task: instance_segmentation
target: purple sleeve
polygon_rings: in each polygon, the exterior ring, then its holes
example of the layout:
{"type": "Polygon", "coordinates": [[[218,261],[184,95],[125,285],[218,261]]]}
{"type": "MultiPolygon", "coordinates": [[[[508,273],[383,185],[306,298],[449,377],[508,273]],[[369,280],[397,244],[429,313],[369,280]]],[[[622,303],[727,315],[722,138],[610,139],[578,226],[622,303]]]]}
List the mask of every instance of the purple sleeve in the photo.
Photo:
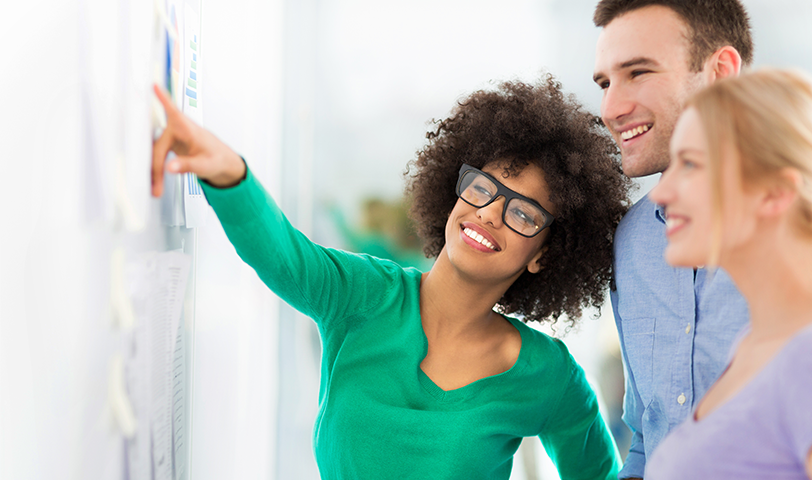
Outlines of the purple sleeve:
{"type": "Polygon", "coordinates": [[[805,337],[802,342],[794,342],[790,347],[794,350],[785,359],[787,363],[782,370],[780,384],[782,407],[782,421],[786,434],[787,441],[794,455],[805,468],[812,446],[812,330],[807,328],[800,334],[805,337]]]}

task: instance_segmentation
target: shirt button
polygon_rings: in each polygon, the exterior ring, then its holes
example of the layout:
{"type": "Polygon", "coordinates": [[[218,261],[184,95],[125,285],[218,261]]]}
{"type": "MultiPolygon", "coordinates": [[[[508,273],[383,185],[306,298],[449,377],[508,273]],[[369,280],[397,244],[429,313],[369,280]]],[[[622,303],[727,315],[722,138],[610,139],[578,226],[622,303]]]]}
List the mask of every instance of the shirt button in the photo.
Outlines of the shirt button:
{"type": "Polygon", "coordinates": [[[682,405],[685,403],[686,399],[685,395],[684,394],[680,394],[677,400],[680,405],[682,405]]]}
{"type": "Polygon", "coordinates": [[[685,333],[688,334],[689,334],[691,330],[691,326],[692,325],[688,324],[685,329],[685,333]]]}

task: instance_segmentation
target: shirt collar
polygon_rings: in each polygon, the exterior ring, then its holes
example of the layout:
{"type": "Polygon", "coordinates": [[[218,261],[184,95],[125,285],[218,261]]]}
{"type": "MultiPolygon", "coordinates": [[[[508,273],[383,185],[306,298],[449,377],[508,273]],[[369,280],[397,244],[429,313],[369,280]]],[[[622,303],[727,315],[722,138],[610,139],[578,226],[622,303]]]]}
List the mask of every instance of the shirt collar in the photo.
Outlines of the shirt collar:
{"type": "Polygon", "coordinates": [[[655,209],[654,213],[656,218],[661,222],[664,224],[666,223],[666,214],[664,206],[658,204],[654,204],[655,209]]]}

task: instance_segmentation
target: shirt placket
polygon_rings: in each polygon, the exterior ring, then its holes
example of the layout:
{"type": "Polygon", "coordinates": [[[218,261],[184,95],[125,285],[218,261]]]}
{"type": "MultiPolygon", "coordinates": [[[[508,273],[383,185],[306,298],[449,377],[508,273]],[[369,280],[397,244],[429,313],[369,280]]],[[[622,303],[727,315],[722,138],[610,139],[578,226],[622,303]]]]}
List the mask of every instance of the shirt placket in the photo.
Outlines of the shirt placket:
{"type": "Polygon", "coordinates": [[[693,380],[692,363],[696,314],[696,299],[694,273],[691,269],[680,269],[677,273],[680,293],[679,312],[677,319],[677,324],[672,326],[677,347],[673,361],[671,391],[667,403],[667,409],[670,427],[672,427],[684,420],[693,407],[693,380]]]}

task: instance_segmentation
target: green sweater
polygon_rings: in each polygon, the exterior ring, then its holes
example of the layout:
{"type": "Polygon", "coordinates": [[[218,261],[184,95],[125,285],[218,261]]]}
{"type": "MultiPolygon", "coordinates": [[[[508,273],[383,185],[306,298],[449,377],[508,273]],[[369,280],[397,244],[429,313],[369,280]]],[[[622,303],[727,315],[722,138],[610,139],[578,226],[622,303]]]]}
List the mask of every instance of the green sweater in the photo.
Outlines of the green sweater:
{"type": "Polygon", "coordinates": [[[282,299],[317,322],[323,346],[318,415],[314,430],[315,454],[322,479],[509,479],[513,457],[523,437],[538,435],[557,466],[562,479],[615,479],[618,467],[615,445],[600,415],[594,393],[563,343],[506,316],[520,333],[522,344],[516,364],[506,372],[482,379],[456,390],[443,391],[418,366],[427,354],[427,339],[422,329],[419,299],[421,272],[387,260],[320,247],[294,228],[249,170],[245,180],[233,188],[219,189],[203,184],[204,192],[241,258],[255,269],[262,281],[282,299]]]}

